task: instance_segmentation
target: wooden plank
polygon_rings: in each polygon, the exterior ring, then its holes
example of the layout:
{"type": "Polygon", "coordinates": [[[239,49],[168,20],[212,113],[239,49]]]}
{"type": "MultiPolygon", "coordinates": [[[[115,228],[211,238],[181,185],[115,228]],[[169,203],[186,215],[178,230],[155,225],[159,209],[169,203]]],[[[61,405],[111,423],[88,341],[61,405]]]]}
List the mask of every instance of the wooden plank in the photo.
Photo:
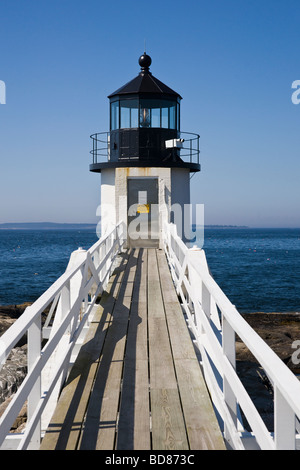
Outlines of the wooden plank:
{"type": "Polygon", "coordinates": [[[195,350],[187,326],[185,318],[173,285],[171,281],[171,277],[165,254],[158,251],[157,254],[159,273],[164,306],[165,312],[170,338],[172,349],[173,358],[195,358],[195,350]]]}
{"type": "Polygon", "coordinates": [[[193,359],[176,359],[175,364],[182,405],[187,431],[190,449],[195,450],[225,450],[224,441],[215,415],[205,382],[196,357],[193,359]]]}
{"type": "Polygon", "coordinates": [[[163,301],[160,284],[156,255],[155,250],[148,250],[148,316],[149,346],[150,388],[158,389],[159,388],[176,388],[177,384],[173,365],[173,361],[165,315],[163,301]]]}
{"type": "Polygon", "coordinates": [[[195,351],[179,301],[170,293],[170,283],[168,286],[168,276],[171,277],[164,252],[157,252],[159,271],[165,311],[172,349],[176,373],[188,436],[190,448],[194,450],[221,449],[225,449],[223,438],[215,415],[209,394],[196,356],[195,351]]]}
{"type": "Polygon", "coordinates": [[[89,360],[81,357],[80,361],[83,367],[80,366],[80,371],[75,379],[64,388],[52,418],[40,447],[41,450],[72,450],[76,449],[77,442],[81,429],[81,423],[85,413],[87,400],[84,398],[89,396],[90,390],[92,386],[96,369],[96,364],[90,364],[89,360]]]}
{"type": "Polygon", "coordinates": [[[149,318],[158,317],[164,318],[164,313],[159,276],[156,255],[156,250],[150,248],[148,251],[148,312],[149,318]]]}
{"type": "Polygon", "coordinates": [[[171,343],[172,351],[174,359],[179,358],[195,358],[195,350],[188,329],[187,324],[182,311],[181,307],[177,301],[177,305],[172,303],[165,304],[165,308],[168,328],[171,343]]]}
{"type": "Polygon", "coordinates": [[[117,423],[117,412],[120,390],[120,380],[123,366],[122,362],[116,362],[112,361],[109,365],[107,364],[97,371],[97,377],[94,386],[93,392],[91,396],[82,430],[80,441],[78,447],[81,450],[112,450],[114,446],[115,435],[117,423]]]}
{"type": "Polygon", "coordinates": [[[185,450],[189,449],[182,412],[178,391],[173,389],[151,389],[152,432],[152,446],[153,450],[185,450]]]}
{"type": "Polygon", "coordinates": [[[81,424],[85,415],[86,409],[98,364],[99,355],[103,345],[110,321],[112,308],[111,299],[106,292],[104,293],[101,300],[101,304],[90,326],[87,337],[72,368],[67,382],[62,391],[55,411],[41,444],[41,450],[55,449],[58,450],[71,449],[75,450],[81,429],[81,424]],[[107,303],[107,308],[105,308],[105,300],[107,303]]]}
{"type": "Polygon", "coordinates": [[[148,256],[148,315],[149,349],[150,391],[152,426],[152,445],[154,450],[173,450],[188,449],[188,445],[185,427],[180,401],[174,367],[169,335],[166,321],[158,268],[157,264],[156,251],[149,249],[148,256]]]}
{"type": "Polygon", "coordinates": [[[151,450],[150,427],[150,414],[149,395],[148,372],[148,361],[136,359],[135,363],[126,360],[125,365],[123,378],[122,397],[118,427],[118,432],[116,449],[121,450],[151,450]]]}
{"type": "Polygon", "coordinates": [[[169,388],[177,389],[177,383],[174,368],[173,360],[166,323],[165,319],[157,318],[149,318],[148,320],[149,336],[149,359],[150,381],[150,389],[169,388]]]}
{"type": "Polygon", "coordinates": [[[124,366],[122,391],[121,398],[117,442],[116,449],[123,450],[147,450],[151,449],[150,430],[149,387],[148,368],[147,327],[147,250],[141,249],[137,267],[131,307],[124,366]]]}
{"type": "Polygon", "coordinates": [[[121,321],[124,320],[127,324],[131,302],[133,289],[137,260],[138,253],[133,250],[130,255],[128,260],[127,265],[122,278],[122,282],[119,290],[115,308],[113,314],[113,318],[121,321]]]}
{"type": "Polygon", "coordinates": [[[126,353],[126,358],[132,360],[136,358],[141,359],[148,360],[147,331],[147,250],[141,249],[139,255],[131,301],[129,322],[127,338],[126,353]]]}
{"type": "Polygon", "coordinates": [[[67,381],[62,391],[55,411],[41,444],[41,450],[62,449],[75,449],[78,441],[81,430],[81,424],[84,418],[92,387],[98,366],[99,358],[110,323],[111,317],[124,273],[124,267],[127,263],[128,257],[127,253],[120,255],[121,260],[119,265],[115,270],[111,278],[105,291],[100,298],[100,304],[91,323],[84,343],[72,368],[67,381]]]}
{"type": "Polygon", "coordinates": [[[164,253],[154,249],[140,249],[121,255],[123,261],[110,279],[107,292],[102,295],[101,302],[90,328],[84,345],[73,368],[41,447],[47,449],[147,449],[151,448],[150,431],[152,435],[152,446],[153,450],[214,449],[224,449],[224,444],[184,317],[173,285],[164,253]],[[150,405],[152,426],[150,430],[150,405]]]}
{"type": "Polygon", "coordinates": [[[106,336],[92,393],[90,398],[86,415],[79,444],[79,449],[84,450],[110,450],[114,449],[117,426],[118,409],[120,396],[123,365],[130,308],[130,304],[134,285],[134,278],[136,270],[138,252],[131,251],[115,305],[109,330],[106,336]]]}
{"type": "Polygon", "coordinates": [[[157,259],[159,276],[162,290],[163,294],[164,303],[170,303],[179,304],[178,298],[172,278],[165,253],[163,250],[156,250],[157,259]]]}

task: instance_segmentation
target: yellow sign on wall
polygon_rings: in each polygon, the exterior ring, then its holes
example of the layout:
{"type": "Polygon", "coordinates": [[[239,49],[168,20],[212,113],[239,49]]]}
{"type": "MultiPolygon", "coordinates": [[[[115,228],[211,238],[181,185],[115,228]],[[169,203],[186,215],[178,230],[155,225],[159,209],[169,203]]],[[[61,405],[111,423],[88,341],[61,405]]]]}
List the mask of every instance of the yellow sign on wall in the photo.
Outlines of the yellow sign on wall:
{"type": "Polygon", "coordinates": [[[150,209],[150,205],[148,204],[139,204],[137,208],[137,213],[149,213],[150,209]]]}

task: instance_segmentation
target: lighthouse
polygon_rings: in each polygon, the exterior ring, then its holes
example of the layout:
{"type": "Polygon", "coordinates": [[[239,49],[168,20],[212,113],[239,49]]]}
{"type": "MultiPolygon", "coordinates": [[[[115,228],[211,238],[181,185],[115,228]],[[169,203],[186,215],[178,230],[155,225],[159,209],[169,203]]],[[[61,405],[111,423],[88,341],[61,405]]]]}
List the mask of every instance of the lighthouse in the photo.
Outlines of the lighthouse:
{"type": "Polygon", "coordinates": [[[189,240],[188,231],[191,223],[190,216],[190,179],[192,174],[200,171],[199,156],[199,135],[188,132],[180,132],[180,105],[182,98],[179,94],[153,76],[150,70],[152,59],[146,52],[139,57],[140,72],[136,77],[108,96],[110,111],[110,132],[101,132],[91,135],[93,146],[91,153],[94,161],[90,164],[90,172],[101,173],[101,235],[122,220],[127,226],[127,247],[158,248],[162,246],[162,232],[164,221],[174,222],[183,240],[189,240]]]}

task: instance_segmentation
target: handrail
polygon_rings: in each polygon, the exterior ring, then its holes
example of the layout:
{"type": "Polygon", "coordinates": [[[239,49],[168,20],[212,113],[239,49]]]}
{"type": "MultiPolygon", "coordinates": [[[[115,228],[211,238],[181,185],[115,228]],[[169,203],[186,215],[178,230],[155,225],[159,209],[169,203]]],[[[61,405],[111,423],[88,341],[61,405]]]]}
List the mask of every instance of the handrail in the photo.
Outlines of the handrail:
{"type": "Polygon", "coordinates": [[[163,232],[165,250],[175,285],[199,348],[205,378],[214,403],[222,419],[224,438],[233,449],[244,449],[249,445],[264,449],[296,449],[296,418],[300,419],[300,384],[297,378],[238,312],[209,273],[204,251],[196,248],[188,249],[177,235],[174,224],[165,224],[163,232]],[[235,340],[237,334],[263,368],[274,389],[274,436],[269,432],[237,374],[235,368],[235,340]],[[251,435],[245,431],[239,414],[241,408],[252,430],[251,435]]]}
{"type": "Polygon", "coordinates": [[[90,136],[93,142],[93,149],[89,151],[93,158],[93,164],[98,163],[99,158],[99,156],[101,161],[109,161],[110,151],[110,132],[105,131],[103,132],[95,133],[91,135],[90,136]]]}
{"type": "MultiPolygon", "coordinates": [[[[199,164],[200,146],[200,135],[193,133],[184,131],[182,132],[178,131],[178,138],[183,140],[181,148],[177,149],[183,161],[191,163],[195,163],[199,164]]],[[[93,147],[90,153],[93,158],[93,164],[109,161],[110,159],[110,132],[105,131],[103,132],[95,133],[89,136],[93,142],[93,147]]],[[[120,151],[122,151],[122,148],[128,148],[126,147],[120,147],[120,151]]],[[[142,149],[147,147],[141,147],[142,149]]]]}
{"type": "MultiPolygon", "coordinates": [[[[282,449],[296,449],[296,418],[300,420],[300,384],[294,375],[272,350],[246,322],[210,275],[204,251],[197,248],[188,249],[177,234],[175,225],[165,223],[162,231],[164,247],[176,289],[201,356],[200,362],[212,400],[220,418],[224,439],[234,449],[256,448],[273,450],[282,449]],[[274,389],[274,434],[269,432],[236,372],[235,343],[236,334],[242,340],[263,368],[274,389]],[[242,411],[251,429],[251,434],[245,430],[241,416],[242,411]]],[[[97,297],[105,288],[116,257],[122,248],[125,240],[125,226],[121,222],[94,244],[88,251],[78,250],[72,254],[66,272],[38,299],[34,302],[0,339],[0,358],[2,364],[23,334],[28,333],[28,373],[0,420],[0,449],[9,448],[10,429],[24,403],[28,400],[28,417],[25,430],[16,440],[18,449],[39,449],[42,430],[42,422],[49,406],[56,402],[60,388],[68,372],[72,353],[92,315],[97,297]],[[41,315],[50,306],[47,319],[42,329],[41,315]],[[45,345],[41,344],[42,335],[47,341],[45,345]]]]}
{"type": "MultiPolygon", "coordinates": [[[[10,448],[6,441],[11,436],[9,432],[23,404],[28,400],[28,415],[25,431],[20,437],[18,444],[18,449],[39,449],[42,429],[41,422],[52,399],[56,403],[60,386],[68,373],[72,352],[89,320],[94,313],[93,308],[97,298],[106,287],[116,256],[121,250],[125,240],[124,224],[120,222],[94,244],[88,251],[78,250],[72,253],[66,272],[40,296],[0,338],[0,359],[2,365],[12,349],[23,335],[27,333],[28,361],[28,373],[0,419],[0,448],[10,448]],[[43,332],[41,319],[42,313],[52,304],[43,332]],[[42,338],[48,339],[43,348],[41,342],[42,338]],[[48,328],[52,319],[52,326],[49,333],[48,328]]],[[[48,424],[46,415],[45,427],[48,424]]]]}

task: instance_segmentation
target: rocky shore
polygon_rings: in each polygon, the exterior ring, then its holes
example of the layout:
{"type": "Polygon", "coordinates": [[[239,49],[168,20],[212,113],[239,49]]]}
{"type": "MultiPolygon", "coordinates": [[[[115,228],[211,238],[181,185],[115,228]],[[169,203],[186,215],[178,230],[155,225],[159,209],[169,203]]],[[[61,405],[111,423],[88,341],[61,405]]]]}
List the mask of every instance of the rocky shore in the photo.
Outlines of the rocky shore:
{"type": "MultiPolygon", "coordinates": [[[[26,337],[23,337],[18,343],[11,352],[6,362],[0,370],[0,416],[1,416],[10,402],[13,396],[24,379],[27,372],[27,350],[26,337]]],[[[28,302],[20,305],[0,306],[0,336],[20,317],[29,304],[28,302]]],[[[25,424],[27,416],[26,404],[20,412],[18,417],[12,428],[12,432],[21,432],[21,431],[25,424]]]]}
{"type": "MultiPolygon", "coordinates": [[[[244,314],[243,317],[249,324],[259,335],[273,350],[288,367],[296,374],[300,374],[300,364],[297,364],[298,361],[293,360],[293,355],[297,349],[300,349],[300,342],[298,348],[295,348],[295,341],[300,341],[300,313],[294,312],[287,312],[285,313],[258,313],[244,314]]],[[[242,342],[237,338],[237,354],[239,361],[254,361],[253,357],[241,343],[242,342]]],[[[300,361],[300,353],[298,357],[300,361]]]]}
{"type": "MultiPolygon", "coordinates": [[[[300,340],[300,314],[295,312],[279,313],[260,313],[243,314],[244,318],[259,335],[272,349],[296,376],[300,374],[300,365],[293,361],[293,354],[298,351],[293,347],[294,342],[300,340]]],[[[267,427],[270,432],[274,431],[274,414],[273,389],[263,369],[257,362],[246,346],[245,346],[238,337],[236,343],[237,372],[248,393],[255,405],[267,427]]],[[[300,346],[296,349],[300,350],[300,346]]],[[[300,353],[298,356],[300,360],[300,353]]]]}
{"type": "MultiPolygon", "coordinates": [[[[296,364],[292,357],[295,352],[293,345],[295,341],[300,341],[300,314],[292,312],[284,313],[264,313],[243,314],[244,318],[250,325],[275,352],[291,370],[295,374],[300,374],[300,364],[296,364]]],[[[249,351],[239,338],[236,338],[237,364],[237,370],[240,378],[264,420],[269,430],[273,431],[273,390],[263,370],[249,351]]],[[[0,417],[10,400],[27,373],[27,353],[26,338],[23,338],[14,348],[7,361],[0,371],[0,417]]],[[[25,303],[21,305],[0,306],[0,337],[24,311],[29,304],[25,303]]],[[[14,426],[14,430],[18,432],[26,419],[26,406],[14,426]]]]}
{"type": "MultiPolygon", "coordinates": [[[[26,337],[24,336],[12,350],[6,362],[0,370],[0,404],[3,402],[15,392],[27,373],[27,350],[26,337]]],[[[19,318],[29,304],[27,303],[22,305],[0,306],[0,336],[19,318]]]]}

